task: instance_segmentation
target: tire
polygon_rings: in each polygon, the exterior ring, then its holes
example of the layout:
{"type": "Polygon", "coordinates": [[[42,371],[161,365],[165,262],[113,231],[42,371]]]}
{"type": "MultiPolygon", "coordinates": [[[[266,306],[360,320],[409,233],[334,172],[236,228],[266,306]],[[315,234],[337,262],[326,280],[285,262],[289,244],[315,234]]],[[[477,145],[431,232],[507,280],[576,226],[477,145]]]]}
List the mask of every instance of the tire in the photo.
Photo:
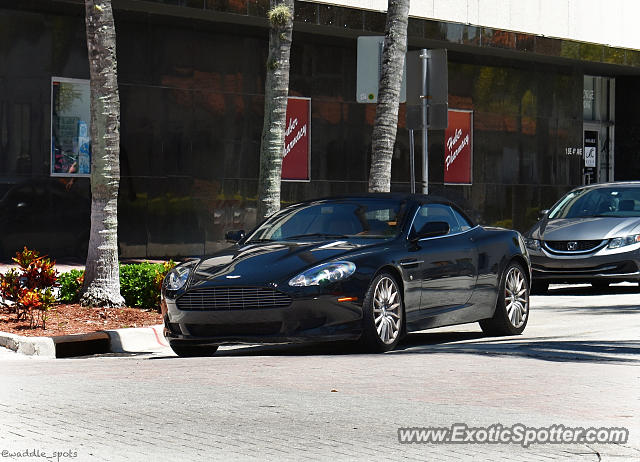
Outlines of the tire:
{"type": "Polygon", "coordinates": [[[549,283],[545,282],[533,282],[531,285],[530,294],[535,295],[545,295],[548,293],[549,283]]]}
{"type": "Polygon", "coordinates": [[[204,357],[213,356],[216,352],[219,346],[215,345],[206,345],[190,344],[174,343],[170,343],[171,349],[180,357],[204,357]]]}
{"type": "Polygon", "coordinates": [[[402,335],[404,319],[402,292],[396,279],[390,272],[382,272],[373,279],[366,293],[363,305],[363,332],[359,343],[367,352],[380,353],[392,350],[396,347],[402,335]]]}
{"type": "Polygon", "coordinates": [[[516,335],[521,334],[524,330],[528,321],[529,313],[529,284],[523,267],[518,262],[511,262],[504,271],[501,278],[498,294],[498,298],[494,317],[480,321],[480,325],[483,331],[490,335],[516,335]]]}

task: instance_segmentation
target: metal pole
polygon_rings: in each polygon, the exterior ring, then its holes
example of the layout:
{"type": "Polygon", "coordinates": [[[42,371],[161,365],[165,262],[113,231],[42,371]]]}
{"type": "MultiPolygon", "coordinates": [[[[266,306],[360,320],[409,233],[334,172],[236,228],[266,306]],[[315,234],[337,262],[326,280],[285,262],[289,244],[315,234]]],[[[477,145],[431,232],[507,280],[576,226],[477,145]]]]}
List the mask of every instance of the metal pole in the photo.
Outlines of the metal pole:
{"type": "Polygon", "coordinates": [[[410,182],[411,192],[413,195],[416,191],[415,190],[415,159],[414,136],[414,130],[410,128],[409,132],[410,150],[410,182]]]}
{"type": "Polygon", "coordinates": [[[423,49],[420,55],[422,62],[422,93],[421,97],[422,119],[422,139],[423,143],[422,150],[423,151],[422,162],[423,194],[428,194],[428,184],[429,180],[428,169],[428,144],[427,121],[428,85],[427,81],[428,73],[428,53],[426,49],[423,49]]]}

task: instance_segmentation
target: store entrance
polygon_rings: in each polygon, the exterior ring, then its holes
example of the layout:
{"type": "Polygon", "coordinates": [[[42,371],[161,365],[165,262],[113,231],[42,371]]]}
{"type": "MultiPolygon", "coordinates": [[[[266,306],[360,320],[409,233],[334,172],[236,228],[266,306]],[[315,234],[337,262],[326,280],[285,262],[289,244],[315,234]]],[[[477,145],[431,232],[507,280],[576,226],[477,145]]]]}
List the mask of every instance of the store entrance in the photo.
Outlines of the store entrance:
{"type": "Polygon", "coordinates": [[[615,132],[614,128],[615,100],[615,79],[606,77],[584,75],[583,100],[583,165],[582,180],[584,184],[600,183],[614,181],[614,139],[615,132]]]}
{"type": "Polygon", "coordinates": [[[583,184],[601,183],[606,182],[613,181],[613,154],[612,145],[610,137],[613,132],[612,127],[607,124],[599,123],[585,123],[583,131],[583,184]]]}

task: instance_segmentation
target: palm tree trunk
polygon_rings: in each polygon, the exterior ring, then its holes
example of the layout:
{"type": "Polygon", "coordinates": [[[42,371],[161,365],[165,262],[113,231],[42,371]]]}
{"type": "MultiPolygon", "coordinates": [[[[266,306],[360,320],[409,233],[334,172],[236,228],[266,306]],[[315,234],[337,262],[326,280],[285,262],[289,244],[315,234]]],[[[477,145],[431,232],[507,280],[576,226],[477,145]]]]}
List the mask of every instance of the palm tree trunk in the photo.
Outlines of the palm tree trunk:
{"type": "Polygon", "coordinates": [[[117,203],[120,174],[119,159],[119,124],[120,108],[117,77],[116,44],[115,28],[111,0],[85,0],[87,44],[90,69],[91,105],[91,138],[92,142],[91,185],[92,200],[90,236],[81,304],[91,306],[124,306],[124,300],[120,293],[118,254],[117,221],[117,203]]]}
{"type": "Polygon", "coordinates": [[[392,159],[396,136],[398,120],[399,103],[404,63],[407,46],[407,31],[409,7],[410,0],[388,0],[388,6],[383,53],[382,69],[378,93],[378,100],[372,138],[372,156],[369,181],[369,192],[390,192],[392,159]]]}
{"type": "Polygon", "coordinates": [[[260,152],[260,171],[259,176],[257,217],[258,221],[271,215],[280,209],[280,192],[282,163],[286,125],[286,112],[289,83],[290,53],[292,38],[294,7],[294,0],[270,0],[270,10],[268,14],[270,23],[269,52],[266,67],[264,121],[260,152]]]}

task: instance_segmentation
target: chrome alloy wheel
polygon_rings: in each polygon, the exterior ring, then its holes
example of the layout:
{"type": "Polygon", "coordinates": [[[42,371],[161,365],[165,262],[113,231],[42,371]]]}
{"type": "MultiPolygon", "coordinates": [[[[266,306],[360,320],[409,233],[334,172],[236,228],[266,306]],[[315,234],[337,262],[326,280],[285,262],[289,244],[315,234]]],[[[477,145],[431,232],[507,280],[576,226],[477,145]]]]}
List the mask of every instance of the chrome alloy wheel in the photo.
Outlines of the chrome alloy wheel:
{"type": "Polygon", "coordinates": [[[386,344],[392,344],[398,336],[400,331],[402,311],[400,296],[397,285],[393,279],[385,276],[379,280],[374,290],[373,305],[373,314],[375,326],[379,337],[382,342],[386,344]]]}
{"type": "Polygon", "coordinates": [[[505,304],[507,317],[515,329],[519,328],[526,322],[529,309],[529,295],[527,289],[527,285],[524,274],[517,266],[510,268],[507,274],[505,284],[505,304]]]}

